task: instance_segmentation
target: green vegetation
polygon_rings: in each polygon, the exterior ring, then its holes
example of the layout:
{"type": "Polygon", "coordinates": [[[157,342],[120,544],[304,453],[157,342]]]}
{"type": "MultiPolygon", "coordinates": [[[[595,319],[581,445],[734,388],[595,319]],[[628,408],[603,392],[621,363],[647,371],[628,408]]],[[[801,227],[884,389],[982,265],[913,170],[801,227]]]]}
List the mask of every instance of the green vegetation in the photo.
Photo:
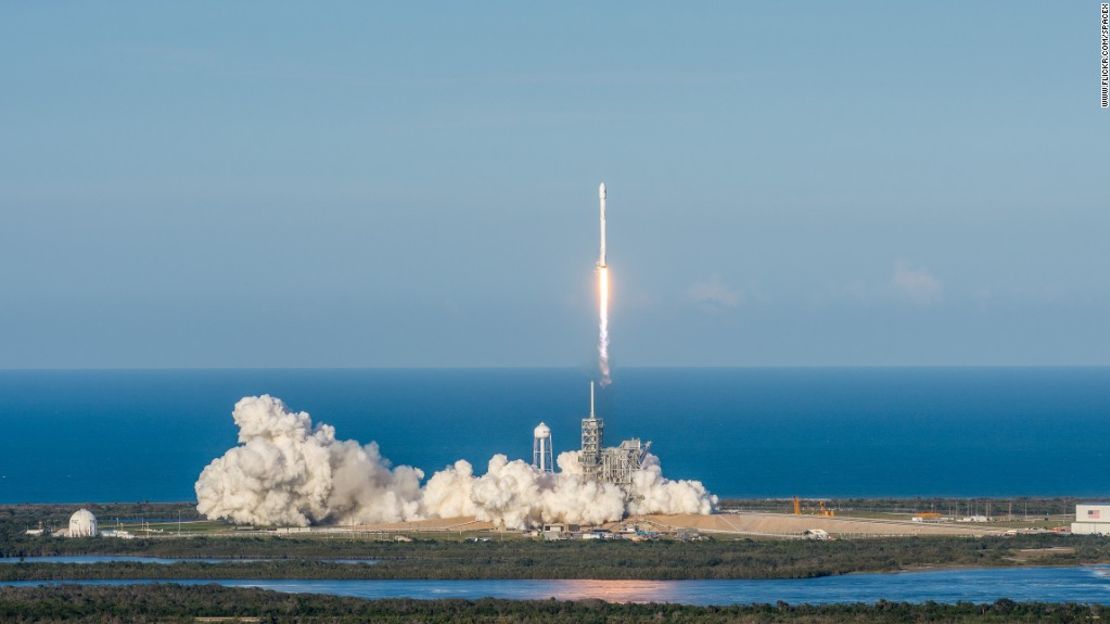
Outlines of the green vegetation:
{"type": "MultiPolygon", "coordinates": [[[[816,542],[719,537],[701,542],[660,541],[637,543],[621,541],[582,541],[542,542],[513,534],[497,535],[489,542],[465,543],[459,535],[415,534],[413,543],[398,543],[365,535],[323,534],[281,536],[253,534],[178,536],[173,530],[128,540],[105,538],[71,539],[24,535],[24,530],[39,523],[63,526],[76,505],[0,505],[0,557],[99,554],[138,555],[195,559],[208,558],[266,559],[248,564],[187,562],[169,565],[124,562],[89,565],[30,563],[0,565],[0,580],[60,579],[245,578],[483,579],[498,578],[568,578],[641,579],[726,578],[799,578],[861,572],[906,570],[924,567],[1046,565],[1069,565],[1110,562],[1110,540],[1101,537],[1040,534],[982,538],[952,537],[880,538],[816,542]],[[325,559],[377,559],[377,565],[336,564],[325,559]]],[[[113,517],[164,520],[181,514],[183,522],[197,519],[190,504],[139,504],[89,505],[107,526],[113,517]]]]}
{"type": "Polygon", "coordinates": [[[984,605],[961,603],[956,605],[887,603],[814,606],[766,605],[707,607],[661,604],[612,604],[599,601],[568,601],[448,600],[424,601],[403,599],[378,601],[315,595],[286,595],[258,589],[162,585],[130,586],[71,586],[44,588],[0,588],[0,622],[194,622],[201,618],[263,622],[342,622],[499,624],[507,622],[629,624],[642,622],[661,623],[827,623],[888,624],[907,622],[946,622],[964,624],[1026,622],[1098,622],[1110,617],[1110,608],[1098,606],[1002,602],[984,605]]]}
{"type": "MultiPolygon", "coordinates": [[[[800,578],[870,571],[890,571],[929,567],[962,566],[1071,565],[1110,561],[1110,540],[1093,536],[1064,536],[1041,534],[986,538],[930,537],[833,541],[829,542],[749,540],[689,542],[562,541],[552,543],[528,540],[476,543],[430,540],[402,543],[331,539],[254,538],[226,539],[209,538],[133,540],[124,542],[130,554],[253,557],[277,559],[250,563],[211,564],[188,562],[166,565],[125,562],[90,565],[34,563],[0,565],[0,580],[110,578],[322,578],[477,579],[524,578],[677,579],[694,578],[800,578]],[[377,565],[335,564],[320,558],[376,558],[377,565]]],[[[66,553],[97,551],[106,540],[42,540],[42,547],[33,552],[5,552],[9,555],[52,554],[51,546],[63,547],[66,553]]]]}

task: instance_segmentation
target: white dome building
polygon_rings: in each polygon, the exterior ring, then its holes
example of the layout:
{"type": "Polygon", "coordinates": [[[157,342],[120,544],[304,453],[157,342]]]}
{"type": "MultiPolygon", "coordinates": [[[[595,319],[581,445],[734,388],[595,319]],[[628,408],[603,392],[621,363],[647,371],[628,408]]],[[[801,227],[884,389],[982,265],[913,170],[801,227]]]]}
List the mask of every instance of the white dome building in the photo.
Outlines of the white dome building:
{"type": "Polygon", "coordinates": [[[98,529],[96,517],[88,509],[82,508],[73,513],[69,521],[69,527],[66,533],[66,537],[94,537],[98,535],[98,529]]]}

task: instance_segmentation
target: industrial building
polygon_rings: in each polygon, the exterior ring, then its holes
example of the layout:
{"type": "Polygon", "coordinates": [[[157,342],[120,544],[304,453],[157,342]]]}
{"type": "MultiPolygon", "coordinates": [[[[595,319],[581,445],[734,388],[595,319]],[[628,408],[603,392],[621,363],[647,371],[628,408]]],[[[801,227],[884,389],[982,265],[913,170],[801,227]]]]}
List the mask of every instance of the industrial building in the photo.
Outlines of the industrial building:
{"type": "Polygon", "coordinates": [[[1110,503],[1098,503],[1096,504],[1081,504],[1076,506],[1076,519],[1071,526],[1072,534],[1083,534],[1110,535],[1110,503]]]}

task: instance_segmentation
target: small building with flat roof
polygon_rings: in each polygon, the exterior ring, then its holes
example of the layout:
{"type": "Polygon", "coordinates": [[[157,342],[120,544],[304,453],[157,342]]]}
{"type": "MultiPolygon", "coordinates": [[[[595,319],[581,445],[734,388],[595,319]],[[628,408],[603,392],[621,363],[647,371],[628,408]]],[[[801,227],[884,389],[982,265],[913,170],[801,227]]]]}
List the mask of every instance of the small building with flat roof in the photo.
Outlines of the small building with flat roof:
{"type": "Polygon", "coordinates": [[[1092,504],[1080,504],[1076,506],[1076,519],[1071,526],[1072,534],[1083,534],[1110,535],[1110,503],[1094,503],[1092,504]]]}

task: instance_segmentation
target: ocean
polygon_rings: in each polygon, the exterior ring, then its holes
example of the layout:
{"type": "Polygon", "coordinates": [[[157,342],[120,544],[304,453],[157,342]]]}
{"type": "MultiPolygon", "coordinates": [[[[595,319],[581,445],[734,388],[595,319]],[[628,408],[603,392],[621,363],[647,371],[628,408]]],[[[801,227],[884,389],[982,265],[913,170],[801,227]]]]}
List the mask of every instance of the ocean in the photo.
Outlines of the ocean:
{"type": "MultiPolygon", "coordinates": [[[[721,497],[856,496],[1002,496],[1041,495],[1110,496],[1110,368],[739,368],[731,369],[618,369],[613,384],[598,394],[609,444],[634,435],[651,441],[668,478],[699,479],[721,497]]],[[[530,460],[532,428],[542,420],[552,428],[555,452],[578,447],[579,421],[587,412],[589,371],[579,369],[351,369],[263,370],[0,371],[0,503],[194,500],[193,484],[205,465],[237,442],[230,414],[235,401],[244,395],[268,393],[336,428],[338,438],[378,442],[385,458],[432,472],[460,458],[473,462],[480,473],[494,452],[530,460]]]]}

